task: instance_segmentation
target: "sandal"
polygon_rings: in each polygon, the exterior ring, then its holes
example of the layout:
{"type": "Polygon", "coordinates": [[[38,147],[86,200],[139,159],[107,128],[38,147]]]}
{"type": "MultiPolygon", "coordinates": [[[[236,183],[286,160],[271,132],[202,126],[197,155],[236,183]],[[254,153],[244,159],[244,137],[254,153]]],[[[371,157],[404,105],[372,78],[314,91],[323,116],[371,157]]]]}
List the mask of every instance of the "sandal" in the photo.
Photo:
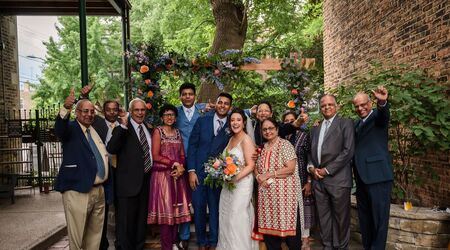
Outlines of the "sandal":
{"type": "Polygon", "coordinates": [[[306,237],[307,238],[302,238],[302,244],[301,249],[304,250],[311,250],[311,248],[310,243],[308,238],[306,237]]]}

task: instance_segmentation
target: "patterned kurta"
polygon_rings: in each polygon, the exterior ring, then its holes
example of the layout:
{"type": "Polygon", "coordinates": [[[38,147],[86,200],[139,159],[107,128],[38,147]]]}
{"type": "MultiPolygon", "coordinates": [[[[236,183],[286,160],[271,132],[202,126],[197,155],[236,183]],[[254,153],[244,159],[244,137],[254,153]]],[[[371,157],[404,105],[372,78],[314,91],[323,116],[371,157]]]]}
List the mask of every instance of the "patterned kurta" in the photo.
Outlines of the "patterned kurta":
{"type": "MultiPolygon", "coordinates": [[[[293,174],[285,178],[276,178],[274,182],[267,188],[260,185],[258,189],[258,233],[267,234],[281,237],[292,236],[296,235],[297,215],[297,210],[302,199],[301,186],[298,171],[297,161],[295,161],[295,170],[293,174]]],[[[265,145],[262,150],[257,162],[257,169],[259,174],[276,171],[286,167],[284,164],[289,161],[297,158],[294,148],[290,142],[284,139],[279,138],[277,142],[270,148],[265,145]]]]}

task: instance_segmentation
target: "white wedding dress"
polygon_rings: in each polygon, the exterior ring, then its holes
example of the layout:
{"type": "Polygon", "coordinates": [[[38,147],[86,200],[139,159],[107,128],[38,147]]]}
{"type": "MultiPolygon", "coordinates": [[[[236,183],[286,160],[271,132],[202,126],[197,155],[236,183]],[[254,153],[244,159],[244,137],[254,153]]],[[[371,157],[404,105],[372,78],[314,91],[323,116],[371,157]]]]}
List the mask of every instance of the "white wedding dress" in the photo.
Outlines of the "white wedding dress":
{"type": "MultiPolygon", "coordinates": [[[[238,181],[234,190],[230,191],[226,188],[222,188],[219,205],[219,232],[217,249],[226,250],[258,250],[258,242],[253,240],[251,237],[252,230],[254,222],[254,209],[251,200],[253,192],[253,186],[254,178],[252,174],[250,174],[238,181]]],[[[245,163],[243,152],[241,145],[242,141],[233,148],[231,150],[227,148],[228,152],[238,157],[241,163],[245,163]]]]}

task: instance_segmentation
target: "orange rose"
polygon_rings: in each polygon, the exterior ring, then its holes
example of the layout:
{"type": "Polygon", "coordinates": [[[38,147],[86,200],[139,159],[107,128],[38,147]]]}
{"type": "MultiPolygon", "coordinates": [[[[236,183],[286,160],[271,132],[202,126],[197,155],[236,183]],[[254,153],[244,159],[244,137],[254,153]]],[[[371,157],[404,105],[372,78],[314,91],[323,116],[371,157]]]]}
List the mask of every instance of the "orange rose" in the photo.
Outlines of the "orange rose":
{"type": "Polygon", "coordinates": [[[298,90],[296,89],[292,89],[291,92],[291,94],[296,95],[298,95],[298,90]]]}
{"type": "Polygon", "coordinates": [[[226,167],[226,169],[224,169],[224,174],[229,175],[229,171],[226,167]]]}
{"type": "Polygon", "coordinates": [[[153,97],[154,95],[154,93],[150,90],[149,92],[148,90],[147,96],[149,97],[153,97]]]}
{"type": "Polygon", "coordinates": [[[226,169],[228,169],[230,175],[234,175],[235,174],[237,169],[237,165],[235,164],[232,164],[228,165],[226,169]]]}
{"type": "Polygon", "coordinates": [[[233,163],[233,158],[229,156],[225,158],[225,161],[226,165],[234,164],[233,163]]]}
{"type": "Polygon", "coordinates": [[[287,103],[287,107],[290,108],[295,108],[296,105],[294,101],[292,100],[291,100],[287,103]]]}
{"type": "Polygon", "coordinates": [[[152,104],[150,103],[146,103],[146,108],[150,110],[151,108],[152,110],[152,104]]]}
{"type": "Polygon", "coordinates": [[[149,71],[149,67],[146,65],[142,65],[140,68],[140,73],[143,74],[149,71]]]}
{"type": "Polygon", "coordinates": [[[151,83],[151,79],[145,79],[144,81],[146,85],[149,85],[151,83]]]}

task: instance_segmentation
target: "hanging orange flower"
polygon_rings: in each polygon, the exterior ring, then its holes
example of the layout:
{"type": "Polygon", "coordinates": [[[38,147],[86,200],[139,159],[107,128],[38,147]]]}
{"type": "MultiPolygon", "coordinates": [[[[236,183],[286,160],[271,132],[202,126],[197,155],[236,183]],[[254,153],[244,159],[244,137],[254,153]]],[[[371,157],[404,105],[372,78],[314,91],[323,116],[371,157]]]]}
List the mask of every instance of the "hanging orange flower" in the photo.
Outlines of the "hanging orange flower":
{"type": "Polygon", "coordinates": [[[149,67],[146,65],[142,65],[140,68],[140,73],[143,74],[149,71],[149,67]]]}
{"type": "Polygon", "coordinates": [[[146,85],[149,85],[151,83],[151,79],[145,79],[144,81],[146,85]]]}
{"type": "Polygon", "coordinates": [[[153,91],[150,90],[149,92],[148,90],[147,97],[151,97],[150,98],[154,96],[154,95],[153,91]]]}
{"type": "Polygon", "coordinates": [[[146,107],[148,110],[152,109],[152,104],[150,103],[146,103],[146,107]]]}
{"type": "Polygon", "coordinates": [[[292,89],[291,92],[291,94],[296,95],[298,95],[298,90],[296,89],[292,89]]]}
{"type": "Polygon", "coordinates": [[[295,108],[296,105],[294,101],[292,100],[291,100],[287,103],[287,107],[290,108],[295,108]]]}

